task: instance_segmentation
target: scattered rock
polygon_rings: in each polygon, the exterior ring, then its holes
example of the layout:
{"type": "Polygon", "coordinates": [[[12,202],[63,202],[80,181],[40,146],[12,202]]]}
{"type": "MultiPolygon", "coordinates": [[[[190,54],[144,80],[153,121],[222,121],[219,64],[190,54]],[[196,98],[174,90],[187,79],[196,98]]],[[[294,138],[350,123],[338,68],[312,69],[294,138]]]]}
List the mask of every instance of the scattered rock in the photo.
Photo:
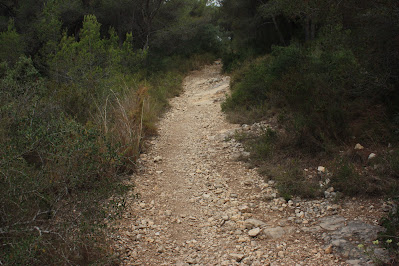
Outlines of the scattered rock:
{"type": "Polygon", "coordinates": [[[327,189],[326,192],[332,193],[333,191],[334,193],[334,187],[331,187],[327,189]]]}
{"type": "Polygon", "coordinates": [[[255,219],[248,219],[244,221],[245,226],[247,229],[251,229],[255,227],[261,228],[265,226],[267,226],[265,225],[267,224],[262,221],[255,219]]]}
{"type": "Polygon", "coordinates": [[[251,180],[246,180],[242,183],[246,186],[251,186],[253,184],[251,180]]]}
{"type": "Polygon", "coordinates": [[[368,156],[368,160],[370,160],[374,159],[377,155],[375,153],[372,153],[368,156]]]}
{"type": "Polygon", "coordinates": [[[249,125],[245,124],[244,125],[243,123],[242,128],[244,131],[248,131],[252,129],[251,128],[249,125]]]}
{"type": "Polygon", "coordinates": [[[326,230],[333,231],[331,230],[335,230],[343,226],[344,226],[345,220],[346,219],[340,216],[330,216],[328,217],[327,217],[320,219],[321,223],[320,222],[320,227],[326,230]]]}
{"type": "Polygon", "coordinates": [[[350,221],[352,222],[348,222],[347,226],[345,226],[336,231],[338,232],[335,233],[343,237],[349,238],[356,237],[363,241],[368,241],[375,240],[377,237],[378,233],[384,230],[384,228],[380,226],[371,225],[360,221],[350,221]]]}
{"type": "Polygon", "coordinates": [[[191,264],[196,264],[197,262],[198,261],[194,258],[189,257],[186,259],[186,263],[191,264]]]}
{"type": "Polygon", "coordinates": [[[250,156],[250,152],[244,152],[246,151],[242,152],[240,153],[242,154],[240,154],[242,158],[249,158],[250,156]]]}
{"type": "Polygon", "coordinates": [[[284,236],[293,232],[295,228],[291,227],[273,227],[275,228],[271,228],[263,229],[263,233],[267,238],[276,239],[280,238],[284,236]]]}
{"type": "Polygon", "coordinates": [[[224,221],[228,221],[229,220],[229,216],[227,215],[223,215],[222,218],[224,221]]]}
{"type": "Polygon", "coordinates": [[[355,145],[354,149],[357,150],[362,150],[365,148],[360,144],[359,143],[355,145]]]}
{"type": "Polygon", "coordinates": [[[228,255],[233,259],[238,262],[241,262],[243,260],[244,256],[244,254],[236,253],[232,253],[228,255]]]}
{"type": "Polygon", "coordinates": [[[243,205],[238,207],[239,211],[243,213],[247,213],[250,212],[250,208],[246,205],[243,205]]]}
{"type": "Polygon", "coordinates": [[[258,236],[260,234],[261,230],[261,229],[257,227],[258,228],[251,229],[248,233],[249,236],[254,237],[258,236]]]}
{"type": "Polygon", "coordinates": [[[155,163],[160,162],[164,159],[160,156],[156,156],[153,161],[154,161],[155,163]]]}
{"type": "Polygon", "coordinates": [[[184,262],[178,262],[177,261],[176,266],[189,266],[189,264],[184,262]]]}
{"type": "Polygon", "coordinates": [[[331,254],[333,251],[333,247],[334,246],[330,245],[325,249],[325,254],[331,254]]]}
{"type": "Polygon", "coordinates": [[[361,262],[363,261],[359,260],[347,260],[346,263],[350,265],[355,265],[356,266],[361,265],[361,262]]]}
{"type": "Polygon", "coordinates": [[[332,246],[338,247],[342,247],[348,242],[344,239],[337,239],[335,240],[334,240],[330,243],[332,243],[332,246]]]}

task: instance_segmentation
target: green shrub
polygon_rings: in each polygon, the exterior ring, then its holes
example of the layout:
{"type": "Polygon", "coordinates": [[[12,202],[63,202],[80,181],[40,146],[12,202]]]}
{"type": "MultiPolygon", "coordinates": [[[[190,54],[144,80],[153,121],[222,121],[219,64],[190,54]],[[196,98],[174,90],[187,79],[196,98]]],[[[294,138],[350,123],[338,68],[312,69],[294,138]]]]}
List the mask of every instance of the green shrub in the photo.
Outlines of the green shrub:
{"type": "Polygon", "coordinates": [[[242,56],[236,53],[234,53],[231,51],[225,51],[222,55],[222,60],[223,66],[222,71],[226,73],[230,73],[235,70],[239,69],[239,65],[240,67],[242,60],[243,62],[242,56]]]}
{"type": "Polygon", "coordinates": [[[355,196],[353,195],[363,194],[368,192],[368,181],[366,177],[361,175],[356,169],[354,165],[344,160],[340,160],[342,161],[337,162],[331,180],[331,184],[336,190],[341,192],[349,196],[355,196]]]}
{"type": "Polygon", "coordinates": [[[0,102],[2,106],[0,110],[0,177],[0,243],[2,247],[0,254],[6,264],[36,264],[40,263],[53,264],[80,260],[84,255],[83,246],[95,253],[88,261],[94,261],[103,255],[94,252],[100,245],[88,242],[100,236],[98,229],[92,238],[89,234],[84,242],[78,232],[82,229],[77,225],[82,222],[94,224],[86,221],[102,220],[104,207],[99,204],[121,188],[117,174],[123,167],[122,155],[118,151],[117,143],[110,142],[98,127],[87,125],[83,125],[65,116],[55,102],[48,102],[45,82],[34,68],[30,59],[22,57],[13,68],[5,67],[0,84],[0,102]],[[69,248],[75,252],[68,252],[69,248]]]}
{"type": "Polygon", "coordinates": [[[223,106],[225,110],[233,109],[240,105],[248,108],[254,105],[262,105],[266,100],[270,100],[272,90],[275,82],[283,76],[289,69],[294,68],[302,61],[302,57],[301,50],[294,45],[287,48],[275,47],[271,56],[267,56],[257,60],[241,73],[240,81],[235,83],[232,89],[232,95],[226,101],[223,106]]]}
{"type": "Polygon", "coordinates": [[[250,145],[254,155],[256,159],[264,159],[269,157],[273,155],[274,150],[274,146],[277,139],[277,133],[271,129],[269,127],[261,136],[256,138],[250,145]]]}
{"type": "Polygon", "coordinates": [[[58,86],[56,97],[63,106],[63,109],[70,115],[77,118],[81,123],[86,123],[97,110],[106,100],[112,94],[111,90],[118,90],[118,87],[125,81],[125,77],[137,72],[143,65],[148,52],[134,49],[132,43],[132,34],[128,33],[122,47],[119,47],[119,41],[115,31],[111,28],[109,32],[109,38],[101,38],[100,33],[100,29],[101,25],[93,15],[87,15],[84,20],[82,29],[77,42],[74,36],[68,36],[65,31],[59,43],[58,51],[54,54],[49,63],[51,76],[58,86]]]}
{"type": "Polygon", "coordinates": [[[24,52],[24,48],[22,38],[17,32],[14,25],[14,21],[10,19],[8,27],[8,31],[0,32],[0,62],[6,61],[8,63],[12,65],[17,62],[20,55],[24,52]]]}

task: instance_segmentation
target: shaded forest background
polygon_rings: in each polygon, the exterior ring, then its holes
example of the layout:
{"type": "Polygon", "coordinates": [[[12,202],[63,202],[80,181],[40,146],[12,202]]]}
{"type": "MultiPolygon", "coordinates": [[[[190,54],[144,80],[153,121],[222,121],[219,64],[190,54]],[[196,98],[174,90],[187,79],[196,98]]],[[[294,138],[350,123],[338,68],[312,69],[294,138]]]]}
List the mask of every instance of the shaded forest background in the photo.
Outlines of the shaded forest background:
{"type": "MultiPolygon", "coordinates": [[[[232,93],[221,106],[233,122],[248,123],[265,120],[278,123],[281,130],[266,130],[261,137],[240,136],[253,155],[252,161],[265,175],[278,181],[281,194],[288,199],[294,196],[317,197],[321,192],[316,181],[306,179],[302,169],[307,164],[327,163],[331,173],[331,183],[346,195],[375,195],[393,197],[398,194],[399,154],[397,147],[399,132],[399,5],[395,0],[367,1],[351,0],[347,1],[233,0],[210,1],[202,0],[40,0],[0,0],[0,249],[0,264],[60,264],[117,263],[118,259],[105,241],[109,222],[123,213],[125,192],[131,189],[123,182],[126,175],[134,172],[136,159],[144,148],[143,139],[156,133],[155,121],[168,106],[167,99],[179,94],[185,73],[221,57],[225,71],[232,75],[232,93]],[[378,153],[376,161],[371,162],[366,158],[371,151],[378,153]],[[362,143],[366,150],[352,150],[356,143],[362,143]]],[[[392,219],[386,221],[389,234],[398,242],[397,214],[392,214],[392,219]]]]}

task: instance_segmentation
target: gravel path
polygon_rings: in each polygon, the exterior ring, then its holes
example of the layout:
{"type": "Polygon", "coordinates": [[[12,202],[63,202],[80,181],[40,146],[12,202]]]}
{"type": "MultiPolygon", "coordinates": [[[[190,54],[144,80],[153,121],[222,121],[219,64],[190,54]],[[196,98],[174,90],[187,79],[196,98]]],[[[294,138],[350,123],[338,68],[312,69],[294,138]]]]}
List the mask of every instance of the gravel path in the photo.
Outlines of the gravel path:
{"type": "Polygon", "coordinates": [[[159,122],[159,136],[151,141],[151,146],[148,153],[142,155],[139,161],[141,170],[133,179],[136,186],[133,193],[139,193],[141,198],[128,200],[128,210],[118,224],[116,247],[123,258],[123,265],[246,265],[347,265],[347,262],[323,241],[320,227],[312,227],[317,223],[302,219],[300,223],[292,221],[291,216],[302,218],[296,203],[283,201],[276,196],[273,182],[264,182],[255,169],[249,169],[241,162],[234,159],[243,151],[242,145],[233,140],[225,141],[239,126],[228,123],[221,111],[220,104],[229,89],[229,77],[220,75],[220,62],[191,73],[184,81],[184,91],[181,96],[171,100],[171,109],[159,122]]]}

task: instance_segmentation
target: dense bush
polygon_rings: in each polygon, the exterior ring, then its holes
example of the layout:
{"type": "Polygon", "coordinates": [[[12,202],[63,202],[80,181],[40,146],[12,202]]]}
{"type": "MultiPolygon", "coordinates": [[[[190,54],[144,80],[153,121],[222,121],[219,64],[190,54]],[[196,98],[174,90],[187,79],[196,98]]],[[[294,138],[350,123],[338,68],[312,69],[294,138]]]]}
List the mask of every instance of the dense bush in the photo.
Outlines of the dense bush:
{"type": "Polygon", "coordinates": [[[297,134],[297,144],[304,147],[311,146],[317,149],[324,149],[324,140],[339,140],[347,136],[348,122],[351,118],[351,112],[350,107],[356,107],[351,103],[355,87],[359,82],[360,72],[356,61],[351,51],[343,49],[331,52],[315,51],[302,48],[294,44],[288,47],[275,47],[271,55],[258,60],[247,69],[238,80],[233,82],[232,94],[223,105],[224,110],[228,111],[244,107],[249,110],[258,106],[266,105],[270,108],[278,108],[282,114],[286,114],[285,125],[297,134]]]}
{"type": "MultiPolygon", "coordinates": [[[[359,54],[359,49],[350,46],[350,31],[343,29],[342,25],[322,29],[320,37],[306,44],[295,42],[285,47],[273,47],[270,54],[238,64],[241,66],[232,73],[231,94],[221,106],[232,121],[240,123],[249,123],[262,120],[268,120],[281,126],[272,143],[267,133],[248,142],[255,164],[275,172],[279,171],[274,165],[278,163],[289,169],[295,169],[286,160],[297,160],[302,163],[304,168],[315,163],[314,156],[319,160],[339,162],[331,165],[331,186],[347,195],[373,195],[392,194],[397,189],[396,152],[392,151],[379,163],[375,163],[377,172],[370,168],[364,169],[365,160],[354,162],[344,159],[336,151],[348,148],[342,144],[349,143],[352,147],[353,139],[364,144],[375,145],[377,141],[385,146],[390,142],[397,143],[397,126],[391,119],[392,107],[386,104],[386,96],[392,92],[388,89],[386,80],[373,71],[359,54]],[[271,153],[274,156],[264,156],[271,153]]],[[[319,189],[300,171],[289,170],[282,174],[275,174],[274,178],[278,180],[280,193],[288,197],[295,195],[311,197],[319,194],[319,189]]]]}
{"type": "Polygon", "coordinates": [[[10,64],[14,64],[18,59],[18,58],[24,50],[23,42],[22,41],[22,37],[17,32],[14,25],[14,21],[10,20],[7,31],[0,32],[0,62],[6,61],[10,63],[10,64]]]}
{"type": "MultiPolygon", "coordinates": [[[[1,220],[0,224],[2,249],[0,256],[6,260],[1,263],[18,264],[29,264],[47,261],[47,263],[56,263],[57,255],[62,260],[75,260],[70,257],[61,258],[62,252],[69,248],[88,244],[83,241],[77,241],[77,236],[72,234],[79,223],[92,218],[94,214],[77,217],[72,214],[71,220],[61,219],[72,206],[79,216],[96,203],[90,202],[93,197],[99,200],[105,199],[118,183],[115,182],[116,174],[122,165],[121,157],[111,143],[109,143],[100,130],[93,127],[84,126],[62,114],[62,110],[56,103],[47,101],[45,95],[49,93],[44,82],[30,60],[22,56],[13,69],[3,65],[1,84],[1,107],[0,171],[1,175],[0,184],[1,220]],[[46,256],[45,252],[55,253],[51,256],[46,256]],[[109,193],[102,188],[108,187],[109,193]]],[[[77,250],[75,256],[82,256],[81,251],[77,250]]],[[[98,206],[97,213],[102,211],[98,206]]]]}

